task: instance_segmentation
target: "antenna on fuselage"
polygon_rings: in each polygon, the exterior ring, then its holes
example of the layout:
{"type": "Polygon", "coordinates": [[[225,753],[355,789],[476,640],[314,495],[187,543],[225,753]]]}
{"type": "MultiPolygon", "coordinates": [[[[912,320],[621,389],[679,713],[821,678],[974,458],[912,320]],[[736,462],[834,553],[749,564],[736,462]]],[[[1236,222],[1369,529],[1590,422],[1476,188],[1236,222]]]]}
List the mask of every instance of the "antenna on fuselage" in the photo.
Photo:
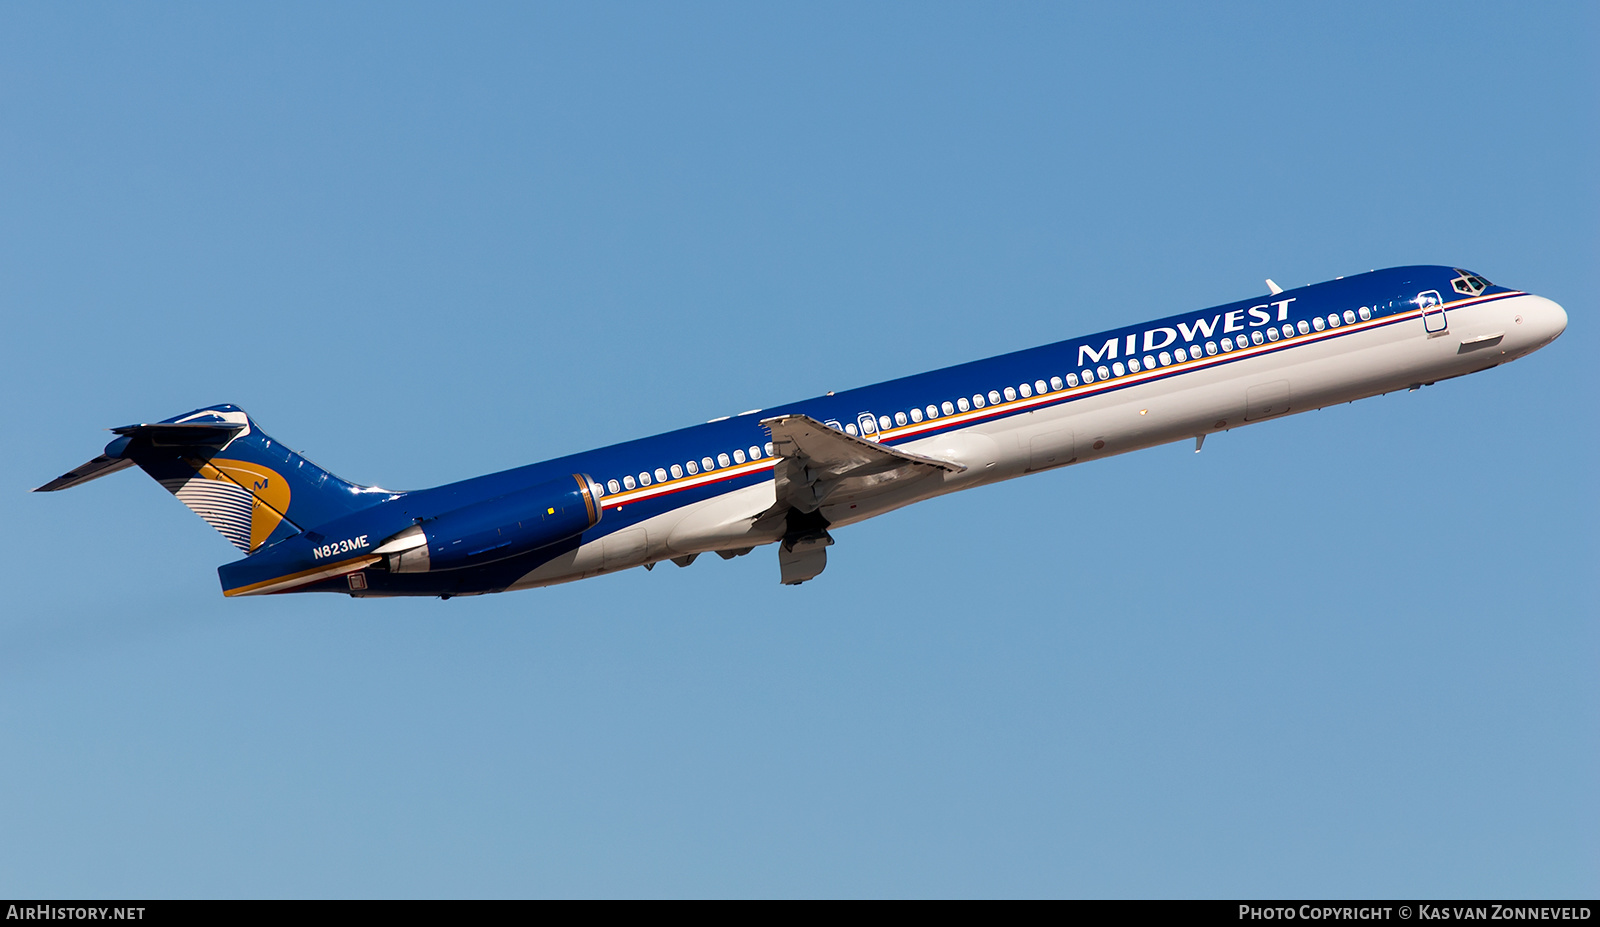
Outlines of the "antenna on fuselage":
{"type": "Polygon", "coordinates": [[[1271,278],[1267,278],[1265,282],[1269,289],[1271,295],[1278,295],[1283,292],[1283,288],[1274,282],[1271,278]]]}

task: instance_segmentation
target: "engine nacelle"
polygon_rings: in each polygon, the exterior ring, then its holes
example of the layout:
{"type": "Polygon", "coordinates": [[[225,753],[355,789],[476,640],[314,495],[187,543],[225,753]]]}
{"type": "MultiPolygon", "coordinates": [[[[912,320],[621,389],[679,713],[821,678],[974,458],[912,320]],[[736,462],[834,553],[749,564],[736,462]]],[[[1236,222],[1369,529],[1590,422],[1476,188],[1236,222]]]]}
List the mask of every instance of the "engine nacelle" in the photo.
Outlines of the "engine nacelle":
{"type": "Polygon", "coordinates": [[[598,523],[602,515],[601,486],[585,473],[573,475],[450,511],[421,522],[385,540],[373,552],[385,558],[383,562],[391,572],[423,572],[449,570],[496,562],[569,539],[598,523]]]}

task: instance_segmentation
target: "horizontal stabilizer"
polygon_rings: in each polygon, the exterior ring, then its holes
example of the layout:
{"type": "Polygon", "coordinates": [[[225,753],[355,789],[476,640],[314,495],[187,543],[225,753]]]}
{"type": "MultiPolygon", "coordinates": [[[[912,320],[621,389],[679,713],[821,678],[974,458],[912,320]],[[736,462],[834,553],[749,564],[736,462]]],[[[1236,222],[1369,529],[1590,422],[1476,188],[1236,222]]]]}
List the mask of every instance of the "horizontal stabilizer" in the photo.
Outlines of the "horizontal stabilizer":
{"type": "Polygon", "coordinates": [[[33,490],[37,492],[51,492],[71,488],[130,467],[134,465],[133,460],[113,458],[103,454],[33,490]]]}
{"type": "Polygon", "coordinates": [[[130,466],[137,466],[238,548],[248,553],[302,531],[304,525],[320,525],[393,497],[393,493],[356,485],[335,477],[262,431],[241,408],[221,403],[155,423],[138,423],[110,429],[115,435],[99,457],[38,488],[40,492],[65,489],[130,466]]]}
{"type": "Polygon", "coordinates": [[[107,452],[40,487],[33,491],[57,491],[74,487],[134,465],[134,460],[119,454],[133,440],[150,447],[191,448],[221,448],[246,427],[245,423],[217,422],[213,423],[175,423],[137,424],[110,429],[122,439],[108,447],[107,452]]]}
{"type": "Polygon", "coordinates": [[[140,439],[155,447],[180,447],[197,446],[220,447],[227,444],[236,434],[248,427],[245,423],[227,422],[137,424],[110,429],[113,433],[126,437],[140,439]]]}

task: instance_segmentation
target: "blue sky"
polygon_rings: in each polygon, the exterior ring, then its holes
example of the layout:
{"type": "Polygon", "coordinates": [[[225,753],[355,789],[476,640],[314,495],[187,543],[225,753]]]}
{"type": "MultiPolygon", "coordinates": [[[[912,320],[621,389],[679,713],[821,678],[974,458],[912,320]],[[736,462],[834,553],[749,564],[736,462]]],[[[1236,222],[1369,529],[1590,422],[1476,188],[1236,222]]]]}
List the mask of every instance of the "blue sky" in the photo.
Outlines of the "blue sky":
{"type": "Polygon", "coordinates": [[[1600,887],[1600,710],[1592,297],[1600,248],[1600,9],[1591,4],[1282,4],[473,5],[7,5],[0,14],[0,407],[11,450],[1,458],[0,896],[1080,895],[1101,896],[1592,896],[1600,887]],[[296,596],[224,601],[213,571],[234,549],[137,472],[51,496],[23,492],[97,453],[110,427],[228,401],[338,475],[395,488],[421,487],[816,394],[1256,294],[1398,263],[1459,265],[1562,302],[1572,323],[1554,346],[1501,370],[1215,436],[1200,456],[1178,444],[940,499],[840,532],[823,577],[781,588],[771,550],[528,592],[443,602],[296,596]]]}

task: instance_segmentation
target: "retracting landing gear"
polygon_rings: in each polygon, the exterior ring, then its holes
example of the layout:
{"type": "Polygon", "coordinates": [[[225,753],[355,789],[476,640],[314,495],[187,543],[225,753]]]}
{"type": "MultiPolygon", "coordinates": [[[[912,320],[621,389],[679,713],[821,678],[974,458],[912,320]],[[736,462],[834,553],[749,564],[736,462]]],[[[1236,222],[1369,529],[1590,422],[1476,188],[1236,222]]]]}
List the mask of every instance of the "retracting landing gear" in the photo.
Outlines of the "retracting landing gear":
{"type": "Polygon", "coordinates": [[[797,585],[818,576],[825,568],[827,560],[826,548],[834,543],[827,530],[828,522],[817,512],[803,513],[791,508],[786,515],[786,532],[780,544],[778,553],[781,573],[781,584],[797,585]]]}

